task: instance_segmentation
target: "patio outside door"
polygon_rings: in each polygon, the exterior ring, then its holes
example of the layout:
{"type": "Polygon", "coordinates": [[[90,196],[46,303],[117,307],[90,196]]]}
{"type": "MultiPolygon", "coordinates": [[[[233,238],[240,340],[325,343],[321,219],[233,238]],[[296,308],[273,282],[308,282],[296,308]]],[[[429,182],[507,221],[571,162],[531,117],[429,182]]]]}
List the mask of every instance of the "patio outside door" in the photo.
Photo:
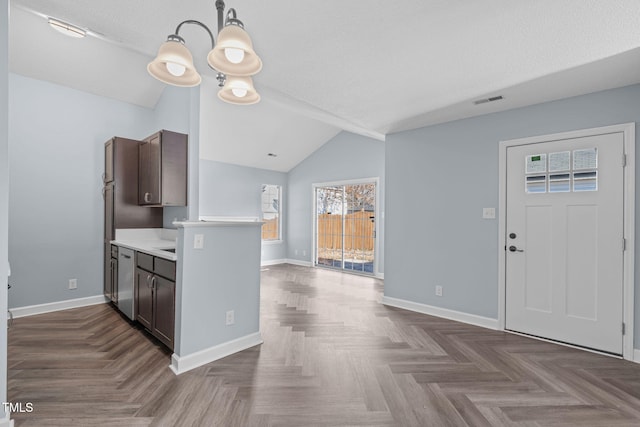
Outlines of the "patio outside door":
{"type": "Polygon", "coordinates": [[[316,238],[315,265],[340,269],[352,272],[374,274],[375,248],[375,234],[376,182],[371,182],[353,184],[321,186],[315,187],[316,222],[316,238]]]}

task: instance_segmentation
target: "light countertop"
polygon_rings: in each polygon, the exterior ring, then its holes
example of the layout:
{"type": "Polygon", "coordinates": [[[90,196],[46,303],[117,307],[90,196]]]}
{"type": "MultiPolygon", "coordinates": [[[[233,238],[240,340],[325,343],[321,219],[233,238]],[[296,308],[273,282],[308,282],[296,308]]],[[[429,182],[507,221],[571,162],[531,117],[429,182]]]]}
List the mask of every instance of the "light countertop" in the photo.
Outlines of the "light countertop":
{"type": "Polygon", "coordinates": [[[177,254],[166,251],[166,249],[176,249],[176,230],[162,229],[118,229],[116,232],[116,239],[110,242],[112,244],[128,248],[173,261],[177,261],[177,254]]]}

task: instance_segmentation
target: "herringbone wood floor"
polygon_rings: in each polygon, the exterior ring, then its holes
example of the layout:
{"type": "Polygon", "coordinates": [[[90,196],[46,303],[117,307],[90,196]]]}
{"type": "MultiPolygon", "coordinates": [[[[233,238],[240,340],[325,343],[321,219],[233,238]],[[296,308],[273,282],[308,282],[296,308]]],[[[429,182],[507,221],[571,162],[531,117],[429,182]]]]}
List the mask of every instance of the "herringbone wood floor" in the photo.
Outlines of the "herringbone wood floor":
{"type": "Polygon", "coordinates": [[[168,368],[170,354],[105,304],[15,320],[9,334],[9,401],[33,404],[34,412],[13,414],[18,426],[345,426],[504,426],[640,426],[640,365],[526,338],[387,307],[379,304],[383,284],[378,280],[323,270],[286,265],[271,267],[262,273],[261,329],[265,343],[176,377],[168,368]]]}

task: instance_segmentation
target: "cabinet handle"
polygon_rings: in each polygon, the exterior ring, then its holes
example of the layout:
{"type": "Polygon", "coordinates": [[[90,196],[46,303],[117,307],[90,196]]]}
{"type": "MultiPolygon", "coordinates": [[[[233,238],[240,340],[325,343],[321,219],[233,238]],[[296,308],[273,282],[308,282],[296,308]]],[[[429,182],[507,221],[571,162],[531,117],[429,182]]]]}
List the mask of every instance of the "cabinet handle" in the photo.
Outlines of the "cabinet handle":
{"type": "Polygon", "coordinates": [[[146,192],[144,196],[144,201],[148,203],[149,203],[151,198],[151,193],[146,192]]]}
{"type": "Polygon", "coordinates": [[[148,287],[150,288],[152,287],[150,283],[150,282],[152,278],[152,276],[151,275],[147,275],[146,282],[148,287]]]}
{"type": "Polygon", "coordinates": [[[153,289],[155,289],[155,287],[157,280],[156,276],[153,276],[151,280],[152,288],[153,289]]]}

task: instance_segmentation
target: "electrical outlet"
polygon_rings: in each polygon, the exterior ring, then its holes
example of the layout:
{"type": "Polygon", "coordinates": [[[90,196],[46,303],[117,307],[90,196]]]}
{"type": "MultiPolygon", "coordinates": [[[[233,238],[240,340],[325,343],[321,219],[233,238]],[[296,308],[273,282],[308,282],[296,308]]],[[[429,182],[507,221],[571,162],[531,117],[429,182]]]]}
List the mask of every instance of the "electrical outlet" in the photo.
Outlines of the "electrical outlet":
{"type": "Polygon", "coordinates": [[[204,245],[204,235],[202,234],[196,234],[194,237],[194,249],[203,249],[204,245]]]}
{"type": "Polygon", "coordinates": [[[294,252],[295,256],[299,255],[298,254],[298,249],[295,249],[294,252]]]}
{"type": "Polygon", "coordinates": [[[73,290],[73,289],[77,289],[77,279],[69,279],[68,285],[68,289],[73,290]]]}
{"type": "Polygon", "coordinates": [[[435,289],[435,295],[441,297],[443,296],[443,287],[441,286],[436,286],[435,289]]]}
{"type": "Polygon", "coordinates": [[[232,325],[235,323],[234,314],[234,310],[230,310],[226,312],[226,324],[227,326],[232,325]]]}
{"type": "Polygon", "coordinates": [[[306,257],[306,250],[303,250],[302,253],[303,256],[306,257]]]}

